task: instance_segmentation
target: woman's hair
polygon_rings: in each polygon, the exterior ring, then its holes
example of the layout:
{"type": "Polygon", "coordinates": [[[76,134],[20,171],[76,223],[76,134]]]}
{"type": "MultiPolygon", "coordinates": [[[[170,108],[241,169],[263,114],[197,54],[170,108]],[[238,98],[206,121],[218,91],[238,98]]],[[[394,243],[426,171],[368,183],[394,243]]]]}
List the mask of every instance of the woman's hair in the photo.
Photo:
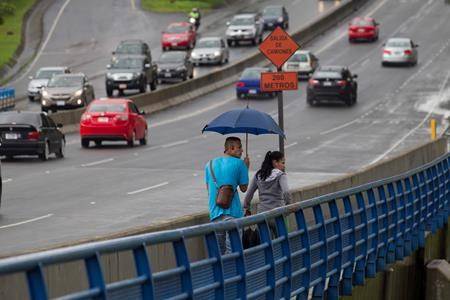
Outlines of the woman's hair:
{"type": "Polygon", "coordinates": [[[268,151],[265,156],[264,160],[262,163],[261,168],[257,171],[256,175],[258,179],[264,180],[268,178],[271,174],[273,169],[274,169],[272,161],[279,161],[284,158],[284,154],[282,152],[276,151],[268,151]]]}

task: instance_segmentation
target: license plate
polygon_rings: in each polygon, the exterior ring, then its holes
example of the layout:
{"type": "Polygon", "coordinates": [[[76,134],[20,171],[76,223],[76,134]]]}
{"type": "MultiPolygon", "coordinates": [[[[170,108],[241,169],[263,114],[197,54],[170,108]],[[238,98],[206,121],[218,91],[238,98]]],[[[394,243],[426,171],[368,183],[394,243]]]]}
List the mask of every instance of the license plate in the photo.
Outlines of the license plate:
{"type": "Polygon", "coordinates": [[[324,82],[323,85],[326,86],[332,86],[332,83],[330,82],[324,82]]]}
{"type": "Polygon", "coordinates": [[[171,45],[176,47],[177,45],[177,43],[176,42],[172,42],[171,45]]]}
{"type": "Polygon", "coordinates": [[[364,32],[366,30],[362,29],[358,29],[358,32],[364,32]]]}
{"type": "Polygon", "coordinates": [[[253,90],[249,90],[249,94],[257,94],[257,90],[251,89],[253,90]]]}
{"type": "Polygon", "coordinates": [[[395,55],[401,55],[403,53],[401,52],[394,52],[395,55]]]}
{"type": "Polygon", "coordinates": [[[127,88],[127,84],[119,84],[119,89],[126,89],[127,88]]]}
{"type": "Polygon", "coordinates": [[[65,101],[58,101],[56,102],[57,106],[64,106],[65,105],[65,101]]]}
{"type": "Polygon", "coordinates": [[[99,117],[98,120],[98,122],[103,123],[105,123],[109,121],[108,117],[99,117]]]}
{"type": "Polygon", "coordinates": [[[171,73],[165,73],[165,77],[168,78],[172,77],[171,73]]]}
{"type": "Polygon", "coordinates": [[[273,23],[271,23],[267,24],[271,27],[273,26],[273,23]]]}
{"type": "Polygon", "coordinates": [[[15,133],[5,133],[5,139],[18,139],[19,137],[19,135],[15,133]]]}

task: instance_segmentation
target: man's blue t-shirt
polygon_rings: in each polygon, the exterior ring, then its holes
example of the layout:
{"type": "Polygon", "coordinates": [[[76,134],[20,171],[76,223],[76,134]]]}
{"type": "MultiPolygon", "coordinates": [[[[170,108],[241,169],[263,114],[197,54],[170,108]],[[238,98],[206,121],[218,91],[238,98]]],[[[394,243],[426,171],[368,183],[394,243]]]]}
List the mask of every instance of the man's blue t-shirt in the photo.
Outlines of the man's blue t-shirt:
{"type": "MultiPolygon", "coordinates": [[[[241,159],[233,157],[221,157],[213,159],[213,168],[215,176],[217,180],[217,184],[220,188],[221,185],[232,185],[236,191],[238,186],[248,184],[249,180],[247,167],[241,159]]],[[[208,161],[205,168],[205,181],[208,187],[209,195],[209,207],[210,219],[212,220],[223,215],[228,215],[237,218],[243,217],[243,212],[238,192],[236,192],[229,209],[223,209],[216,205],[217,186],[216,185],[211,174],[208,161]]]]}

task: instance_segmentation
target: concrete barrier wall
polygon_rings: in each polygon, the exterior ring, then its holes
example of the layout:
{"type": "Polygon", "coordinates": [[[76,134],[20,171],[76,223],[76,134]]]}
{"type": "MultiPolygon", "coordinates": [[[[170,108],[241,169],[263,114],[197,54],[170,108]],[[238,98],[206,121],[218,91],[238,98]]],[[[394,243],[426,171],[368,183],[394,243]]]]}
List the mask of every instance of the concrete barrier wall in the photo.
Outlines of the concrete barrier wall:
{"type": "MultiPolygon", "coordinates": [[[[447,152],[446,139],[440,139],[405,152],[400,155],[384,161],[354,174],[321,184],[307,187],[293,191],[293,195],[298,201],[356,186],[370,181],[395,175],[417,167],[431,161],[447,152]]],[[[87,286],[87,281],[83,262],[78,261],[45,268],[45,276],[51,297],[57,297],[71,291],[79,290],[87,286]]],[[[404,280],[408,282],[414,282],[419,280],[415,276],[411,266],[417,261],[416,256],[412,256],[397,265],[394,269],[397,273],[378,274],[377,278],[368,280],[366,286],[355,290],[355,296],[362,295],[360,299],[384,299],[383,289],[379,289],[380,285],[390,282],[395,286],[404,280]]],[[[85,242],[103,240],[144,233],[166,230],[201,224],[210,221],[206,211],[173,220],[125,231],[95,239],[79,241],[75,243],[58,246],[68,246],[85,242]]],[[[135,272],[131,252],[124,252],[102,255],[102,264],[104,273],[109,282],[128,278],[135,272]]],[[[423,251],[423,261],[427,262],[433,259],[446,257],[450,260],[450,233],[448,229],[439,231],[436,235],[427,236],[427,243],[433,244],[423,251]]],[[[23,273],[0,277],[0,299],[22,299],[27,298],[26,280],[23,273]]],[[[173,251],[171,244],[165,244],[156,246],[149,246],[148,251],[153,271],[160,271],[175,265],[173,251]]],[[[193,261],[206,256],[204,241],[199,239],[189,239],[187,243],[189,256],[193,261]]],[[[393,297],[392,299],[409,299],[393,297]]],[[[402,293],[406,293],[406,287],[402,293]]]]}
{"type": "MultiPolygon", "coordinates": [[[[189,101],[235,82],[240,74],[245,68],[261,64],[268,65],[268,60],[261,53],[257,52],[246,57],[219,70],[212,72],[191,80],[177,84],[167,88],[159,89],[153,92],[138,95],[130,97],[141,109],[145,109],[149,113],[151,113],[189,101]]],[[[347,0],[341,5],[327,12],[319,19],[308,24],[299,30],[291,35],[302,47],[312,40],[340,22],[368,1],[369,0],[347,0]]],[[[58,123],[65,125],[64,132],[76,131],[79,121],[84,109],[76,109],[78,110],[63,111],[52,114],[52,118],[58,123]]]]}

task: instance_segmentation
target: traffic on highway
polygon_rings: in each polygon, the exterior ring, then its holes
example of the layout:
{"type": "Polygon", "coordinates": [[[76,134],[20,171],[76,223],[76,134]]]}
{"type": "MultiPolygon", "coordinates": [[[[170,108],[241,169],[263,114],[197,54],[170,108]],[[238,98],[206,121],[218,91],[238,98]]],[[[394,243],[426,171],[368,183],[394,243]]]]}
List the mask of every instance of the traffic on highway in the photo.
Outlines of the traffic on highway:
{"type": "MultiPolygon", "coordinates": [[[[0,246],[0,255],[103,235],[206,210],[206,201],[202,177],[204,164],[222,150],[223,136],[200,133],[206,122],[224,111],[247,106],[277,116],[276,92],[261,91],[261,73],[277,71],[268,63],[246,67],[230,84],[197,97],[192,101],[150,113],[129,98],[168,89],[240,62],[258,51],[258,47],[272,30],[279,27],[292,33],[340,6],[344,1],[261,1],[219,12],[200,12],[198,19],[181,14],[166,16],[144,13],[130,7],[115,7],[110,0],[91,5],[92,14],[106,13],[104,21],[119,11],[129,11],[125,23],[138,22],[139,26],[131,24],[129,36],[117,25],[117,36],[108,31],[106,37],[90,39],[77,32],[73,33],[75,44],[64,35],[66,20],[62,17],[49,36],[48,49],[42,52],[33,66],[11,81],[17,92],[27,98],[18,104],[20,110],[0,113],[0,148],[3,190],[0,212],[0,235],[12,243],[0,246]],[[79,108],[85,109],[77,123],[67,126],[55,121],[66,113],[79,108]],[[155,26],[147,38],[143,27],[155,26]],[[33,227],[40,233],[32,234],[33,227]]],[[[450,19],[443,1],[417,1],[373,0],[347,16],[296,51],[282,67],[282,71],[298,73],[298,91],[284,92],[284,101],[287,170],[294,188],[337,177],[377,162],[429,138],[427,123],[438,105],[448,99],[450,88],[450,19]],[[440,35],[429,34],[439,29],[440,35]]],[[[256,170],[266,152],[277,145],[275,136],[251,137],[250,151],[251,171],[256,170]]],[[[73,0],[67,7],[55,5],[43,22],[49,22],[68,8],[88,24],[92,19],[81,14],[87,8],[73,0]]],[[[94,29],[92,35],[101,34],[94,29]]]]}

